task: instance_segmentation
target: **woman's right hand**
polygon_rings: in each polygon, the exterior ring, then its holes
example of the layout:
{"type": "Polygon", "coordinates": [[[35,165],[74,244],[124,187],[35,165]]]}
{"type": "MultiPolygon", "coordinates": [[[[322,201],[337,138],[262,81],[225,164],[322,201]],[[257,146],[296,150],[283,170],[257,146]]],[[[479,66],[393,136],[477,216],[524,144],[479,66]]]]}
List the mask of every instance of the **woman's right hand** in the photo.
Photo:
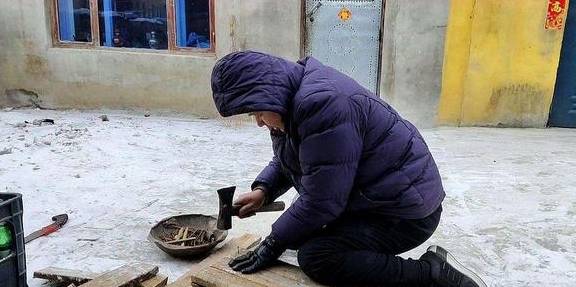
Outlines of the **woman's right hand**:
{"type": "Polygon", "coordinates": [[[253,191],[241,194],[234,202],[233,205],[237,205],[241,206],[238,217],[243,218],[249,217],[255,215],[255,211],[259,208],[263,206],[265,199],[265,194],[263,190],[259,188],[255,188],[253,191]]]}

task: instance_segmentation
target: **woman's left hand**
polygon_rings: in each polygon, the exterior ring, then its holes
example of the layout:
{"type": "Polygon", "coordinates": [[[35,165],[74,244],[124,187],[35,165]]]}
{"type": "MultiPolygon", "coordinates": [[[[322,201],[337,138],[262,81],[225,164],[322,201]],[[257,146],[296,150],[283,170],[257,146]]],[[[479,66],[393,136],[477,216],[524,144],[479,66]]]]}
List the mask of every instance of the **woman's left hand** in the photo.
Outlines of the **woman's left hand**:
{"type": "Polygon", "coordinates": [[[278,241],[276,241],[272,235],[268,235],[265,239],[254,251],[249,251],[245,254],[232,259],[228,264],[233,270],[246,274],[253,273],[266,268],[274,263],[277,259],[286,249],[280,245],[278,241]]]}

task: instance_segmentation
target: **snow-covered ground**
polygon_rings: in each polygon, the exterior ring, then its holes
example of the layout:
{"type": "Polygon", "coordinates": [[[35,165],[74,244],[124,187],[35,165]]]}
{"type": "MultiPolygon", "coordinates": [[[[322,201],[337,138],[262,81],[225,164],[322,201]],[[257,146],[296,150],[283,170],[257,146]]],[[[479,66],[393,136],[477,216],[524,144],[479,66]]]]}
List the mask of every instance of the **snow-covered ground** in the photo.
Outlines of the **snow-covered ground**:
{"type": "MultiPolygon", "coordinates": [[[[53,215],[67,212],[70,217],[69,223],[59,232],[26,244],[29,283],[31,287],[40,286],[43,281],[30,278],[34,270],[49,266],[79,269],[96,272],[105,271],[131,261],[141,261],[159,265],[161,271],[173,280],[185,272],[192,263],[167,256],[146,239],[150,226],[164,217],[186,213],[216,214],[218,202],[215,189],[236,184],[241,192],[249,189],[250,182],[271,157],[271,145],[266,131],[247,123],[244,117],[237,121],[205,120],[182,116],[152,114],[149,118],[138,112],[103,111],[81,112],[75,111],[14,110],[0,112],[0,192],[19,192],[24,196],[24,220],[26,234],[49,223],[53,215]],[[54,119],[55,125],[33,125],[32,120],[46,118],[54,119]],[[98,117],[105,113],[111,121],[104,122],[98,117]]],[[[429,244],[440,244],[453,252],[459,260],[479,272],[491,286],[575,286],[576,276],[576,129],[521,129],[441,128],[423,131],[440,168],[447,193],[441,225],[435,235],[425,244],[404,255],[418,257],[429,244]]],[[[278,214],[264,214],[245,220],[235,219],[229,237],[248,232],[266,235],[278,214]]],[[[282,198],[290,202],[290,193],[282,198]]]]}

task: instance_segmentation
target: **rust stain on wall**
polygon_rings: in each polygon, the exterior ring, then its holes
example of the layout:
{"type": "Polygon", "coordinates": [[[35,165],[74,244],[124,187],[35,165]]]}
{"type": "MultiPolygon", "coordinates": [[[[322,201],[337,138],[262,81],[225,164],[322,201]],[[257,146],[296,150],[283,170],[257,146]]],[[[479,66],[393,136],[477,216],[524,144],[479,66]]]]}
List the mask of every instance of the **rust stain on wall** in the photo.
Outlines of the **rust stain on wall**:
{"type": "Polygon", "coordinates": [[[542,108],[544,104],[546,92],[537,86],[526,84],[512,84],[493,89],[490,99],[487,112],[493,115],[493,118],[501,122],[507,123],[506,126],[517,127],[525,126],[539,120],[543,113],[542,108]]]}

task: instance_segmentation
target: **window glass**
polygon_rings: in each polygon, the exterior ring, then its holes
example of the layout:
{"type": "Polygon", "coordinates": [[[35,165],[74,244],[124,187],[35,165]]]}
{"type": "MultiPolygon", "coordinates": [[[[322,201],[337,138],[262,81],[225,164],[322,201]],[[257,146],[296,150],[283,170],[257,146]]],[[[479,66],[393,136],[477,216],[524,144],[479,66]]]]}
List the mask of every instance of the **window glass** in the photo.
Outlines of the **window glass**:
{"type": "Polygon", "coordinates": [[[209,0],[175,0],[175,4],[177,44],[177,47],[210,48],[210,11],[209,0]]]}
{"type": "Polygon", "coordinates": [[[166,11],[166,0],[98,0],[99,10],[100,38],[102,46],[115,47],[145,48],[152,49],[167,49],[168,45],[166,11]]]}
{"type": "Polygon", "coordinates": [[[90,14],[90,7],[89,0],[58,0],[57,4],[58,12],[59,39],[63,41],[92,42],[90,14]]]}

